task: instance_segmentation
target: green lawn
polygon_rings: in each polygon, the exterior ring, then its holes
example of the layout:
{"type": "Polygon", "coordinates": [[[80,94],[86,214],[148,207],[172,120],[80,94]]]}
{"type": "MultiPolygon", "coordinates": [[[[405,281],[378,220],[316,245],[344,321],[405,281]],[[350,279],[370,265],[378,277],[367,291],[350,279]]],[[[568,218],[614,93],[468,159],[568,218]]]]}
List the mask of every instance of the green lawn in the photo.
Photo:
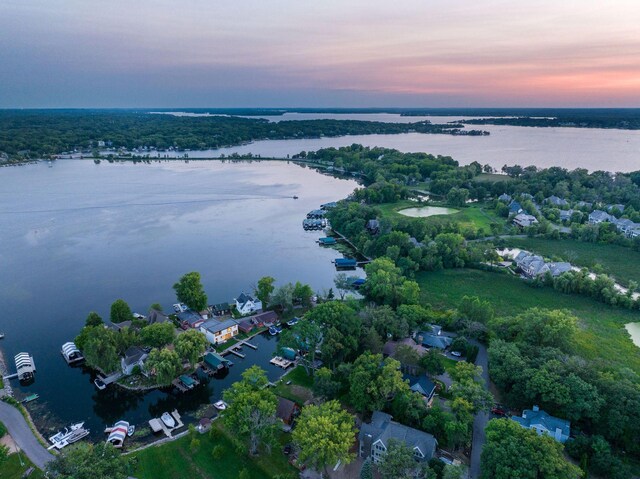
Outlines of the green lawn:
{"type": "Polygon", "coordinates": [[[640,321],[640,312],[611,307],[583,296],[562,294],[550,288],[534,288],[519,279],[509,275],[466,269],[423,272],[417,275],[423,301],[439,307],[456,307],[464,295],[473,295],[490,301],[498,315],[514,315],[533,307],[569,310],[580,319],[580,330],[576,342],[577,352],[590,359],[605,358],[640,373],[640,351],[632,342],[624,327],[625,322],[640,321]]]}
{"type": "Polygon", "coordinates": [[[506,222],[505,218],[499,217],[490,209],[485,205],[480,203],[462,207],[453,207],[444,203],[437,202],[419,203],[413,201],[405,200],[400,202],[380,204],[376,206],[381,210],[383,217],[386,217],[393,221],[401,219],[412,219],[418,221],[426,221],[434,223],[438,223],[454,221],[458,223],[463,227],[483,228],[486,234],[491,234],[490,223],[497,223],[504,226],[506,222]],[[422,218],[411,218],[401,215],[398,211],[406,208],[419,207],[422,206],[438,206],[459,209],[460,211],[456,213],[447,215],[439,215],[422,218]]]}
{"type": "MultiPolygon", "coordinates": [[[[1,465],[0,470],[0,479],[20,479],[28,468],[33,466],[32,464],[22,453],[20,457],[15,453],[9,456],[6,462],[1,465]],[[20,460],[22,460],[23,465],[22,466],[20,460]]],[[[44,477],[43,473],[37,469],[28,477],[31,479],[39,479],[44,477]]]]}
{"type": "Polygon", "coordinates": [[[514,239],[508,241],[508,245],[535,252],[547,257],[556,257],[582,267],[592,269],[599,264],[605,272],[616,279],[621,283],[626,285],[631,280],[640,283],[640,253],[629,248],[613,244],[587,243],[571,239],[554,240],[539,238],[514,239]]]}
{"type": "Polygon", "coordinates": [[[238,479],[241,469],[246,468],[251,478],[269,478],[279,475],[293,478],[295,469],[287,463],[287,458],[282,452],[282,445],[290,440],[288,435],[282,434],[278,445],[273,448],[271,456],[263,455],[253,459],[244,453],[237,452],[227,432],[222,426],[221,421],[214,421],[213,427],[221,430],[220,438],[212,439],[209,434],[198,435],[200,446],[198,450],[193,453],[190,449],[191,440],[188,435],[175,441],[170,442],[157,447],[151,447],[135,454],[137,461],[136,469],[133,475],[140,479],[175,479],[190,478],[215,479],[238,479]],[[219,444],[224,450],[219,459],[215,459],[212,454],[213,448],[219,444]]]}
{"type": "Polygon", "coordinates": [[[276,385],[273,390],[275,394],[295,402],[302,406],[305,402],[313,397],[313,393],[312,389],[313,383],[313,377],[307,375],[305,370],[302,366],[298,366],[288,374],[280,381],[276,385]],[[290,385],[285,384],[290,381],[292,381],[290,385]]]}
{"type": "Polygon", "coordinates": [[[474,178],[474,181],[481,183],[507,182],[513,181],[513,178],[509,176],[501,174],[483,173],[474,178]]]}

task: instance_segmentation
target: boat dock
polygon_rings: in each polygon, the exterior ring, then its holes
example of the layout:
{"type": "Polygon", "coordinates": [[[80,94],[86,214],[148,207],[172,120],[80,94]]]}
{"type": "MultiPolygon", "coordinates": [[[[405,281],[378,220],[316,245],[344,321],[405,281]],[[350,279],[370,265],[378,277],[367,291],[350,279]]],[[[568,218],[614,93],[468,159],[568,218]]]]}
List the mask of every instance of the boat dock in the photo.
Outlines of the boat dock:
{"type": "Polygon", "coordinates": [[[236,355],[242,359],[246,358],[244,357],[246,356],[235,349],[239,347],[237,346],[233,346],[235,347],[229,348],[226,352],[226,353],[230,353],[236,355]]]}
{"type": "Polygon", "coordinates": [[[123,375],[122,372],[117,372],[107,376],[102,375],[102,374],[98,375],[98,378],[106,385],[108,385],[115,382],[120,379],[123,375]]]}
{"type": "Polygon", "coordinates": [[[255,345],[250,343],[245,340],[243,340],[238,343],[239,345],[245,345],[255,350],[256,350],[259,348],[255,345]]]}
{"type": "Polygon", "coordinates": [[[167,437],[172,438],[172,432],[185,426],[181,420],[181,417],[177,410],[175,410],[170,413],[176,422],[176,426],[172,428],[168,428],[160,418],[154,418],[149,421],[149,425],[154,433],[162,431],[167,437]]]}
{"type": "Polygon", "coordinates": [[[279,356],[274,356],[270,361],[270,363],[280,367],[284,369],[286,369],[294,364],[294,361],[291,361],[279,356]]]}

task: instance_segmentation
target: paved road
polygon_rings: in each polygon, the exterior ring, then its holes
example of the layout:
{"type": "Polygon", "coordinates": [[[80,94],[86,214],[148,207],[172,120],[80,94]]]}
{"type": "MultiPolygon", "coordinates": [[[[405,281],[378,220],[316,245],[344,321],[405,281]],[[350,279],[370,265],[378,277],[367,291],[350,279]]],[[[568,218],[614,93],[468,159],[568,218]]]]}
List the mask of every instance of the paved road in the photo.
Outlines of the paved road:
{"type": "MultiPolygon", "coordinates": [[[[489,413],[480,411],[475,417],[473,425],[472,446],[470,462],[470,479],[478,479],[480,476],[480,464],[482,449],[485,442],[485,429],[490,417],[489,413]]],[[[485,382],[485,386],[488,390],[489,381],[487,348],[484,345],[476,341],[470,341],[477,346],[479,349],[475,364],[483,368],[482,376],[485,382]]]]}
{"type": "Polygon", "coordinates": [[[9,433],[21,450],[33,463],[38,468],[43,469],[47,463],[54,459],[54,456],[45,449],[37,440],[26,421],[18,409],[0,400],[0,420],[7,428],[9,433]]]}

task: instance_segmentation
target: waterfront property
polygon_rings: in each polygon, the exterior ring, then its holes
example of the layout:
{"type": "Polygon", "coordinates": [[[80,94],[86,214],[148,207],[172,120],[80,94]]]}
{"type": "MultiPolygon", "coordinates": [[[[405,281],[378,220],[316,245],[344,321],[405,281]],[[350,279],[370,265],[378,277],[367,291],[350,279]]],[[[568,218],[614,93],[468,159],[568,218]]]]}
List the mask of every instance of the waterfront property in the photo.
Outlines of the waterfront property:
{"type": "Polygon", "coordinates": [[[374,411],[370,423],[363,423],[358,435],[359,443],[359,456],[363,458],[371,457],[374,463],[378,463],[386,452],[391,439],[405,443],[413,452],[414,458],[419,461],[428,461],[435,456],[437,444],[435,437],[425,432],[403,425],[392,420],[392,416],[380,411],[374,411]]]}
{"type": "Polygon", "coordinates": [[[531,410],[524,410],[521,416],[512,416],[512,419],[523,427],[534,430],[540,435],[544,434],[552,437],[557,441],[564,443],[570,438],[570,422],[566,420],[552,416],[539,408],[535,404],[531,410]]]}
{"type": "Polygon", "coordinates": [[[231,319],[220,321],[216,319],[212,319],[205,322],[200,326],[200,330],[206,337],[209,342],[214,345],[226,342],[227,341],[237,335],[239,331],[237,322],[231,319]]]}
{"type": "Polygon", "coordinates": [[[293,422],[295,418],[299,415],[300,409],[298,405],[294,402],[288,399],[278,396],[278,403],[276,412],[276,416],[286,425],[290,426],[293,422]]]}
{"type": "Polygon", "coordinates": [[[191,310],[188,310],[177,313],[177,317],[183,330],[193,329],[198,329],[206,320],[199,314],[191,310]]]}
{"type": "Polygon", "coordinates": [[[148,314],[147,319],[148,324],[162,323],[169,322],[171,321],[169,317],[162,312],[154,309],[151,309],[148,314]]]}
{"type": "Polygon", "coordinates": [[[356,268],[357,264],[357,260],[352,258],[338,258],[334,261],[336,268],[347,268],[352,269],[356,268]]]}
{"type": "Polygon", "coordinates": [[[121,358],[121,370],[124,375],[131,375],[137,366],[141,371],[144,371],[144,363],[148,356],[147,352],[138,346],[131,346],[126,350],[123,358],[121,358]]]}
{"type": "Polygon", "coordinates": [[[17,376],[20,381],[29,381],[33,379],[35,375],[36,369],[35,364],[33,358],[30,354],[25,352],[20,352],[22,353],[17,354],[14,359],[17,370],[17,376]]]}
{"type": "Polygon", "coordinates": [[[243,292],[235,299],[235,305],[238,312],[242,315],[247,315],[256,312],[261,311],[263,306],[261,301],[243,292]]]}
{"type": "Polygon", "coordinates": [[[321,246],[326,246],[335,245],[337,242],[336,238],[332,237],[323,237],[318,239],[318,241],[321,246]]]}
{"type": "Polygon", "coordinates": [[[76,363],[81,361],[85,359],[84,358],[79,350],[76,345],[72,342],[68,342],[62,345],[61,352],[67,363],[70,364],[76,363]]]}
{"type": "Polygon", "coordinates": [[[229,366],[231,362],[220,355],[214,352],[209,352],[204,355],[203,361],[203,365],[208,369],[214,372],[230,367],[229,366]]]}
{"type": "Polygon", "coordinates": [[[209,307],[212,312],[213,315],[218,316],[220,316],[231,313],[231,307],[229,303],[219,303],[209,307]]]}

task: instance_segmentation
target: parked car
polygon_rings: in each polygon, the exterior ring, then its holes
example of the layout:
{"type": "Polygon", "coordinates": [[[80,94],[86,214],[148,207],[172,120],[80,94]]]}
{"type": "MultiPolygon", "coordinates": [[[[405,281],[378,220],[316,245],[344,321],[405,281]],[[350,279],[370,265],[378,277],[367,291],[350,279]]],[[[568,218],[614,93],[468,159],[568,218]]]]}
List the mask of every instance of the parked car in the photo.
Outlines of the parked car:
{"type": "Polygon", "coordinates": [[[300,318],[296,317],[295,317],[285,323],[290,327],[295,325],[296,324],[300,321],[300,318]]]}
{"type": "Polygon", "coordinates": [[[505,409],[500,405],[494,405],[496,406],[492,407],[491,412],[496,415],[499,416],[503,417],[507,415],[507,413],[505,409]]]}
{"type": "Polygon", "coordinates": [[[457,357],[461,357],[462,355],[463,354],[459,351],[451,351],[451,355],[457,357]]]}
{"type": "Polygon", "coordinates": [[[286,444],[283,449],[283,453],[286,455],[288,455],[292,452],[293,446],[292,448],[292,444],[288,443],[290,444],[286,444]]]}

